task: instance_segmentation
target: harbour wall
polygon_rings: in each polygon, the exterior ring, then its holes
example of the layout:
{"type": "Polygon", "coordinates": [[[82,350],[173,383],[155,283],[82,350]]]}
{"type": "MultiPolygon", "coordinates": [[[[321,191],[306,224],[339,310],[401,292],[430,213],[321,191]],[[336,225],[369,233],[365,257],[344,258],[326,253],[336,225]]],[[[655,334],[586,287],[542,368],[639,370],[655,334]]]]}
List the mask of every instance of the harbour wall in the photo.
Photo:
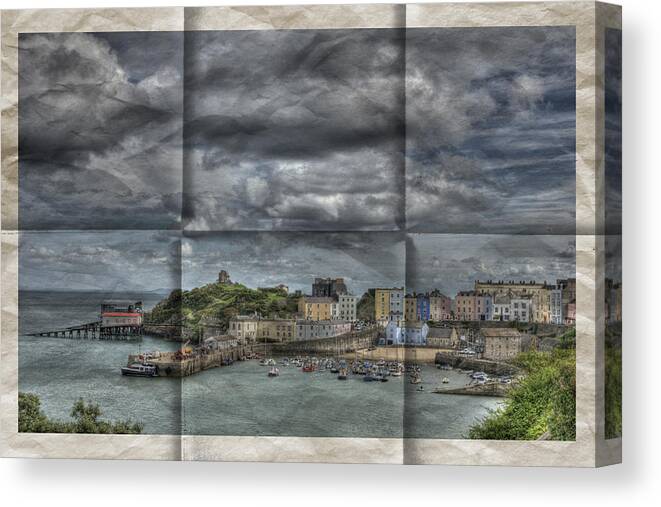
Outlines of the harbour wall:
{"type": "MultiPolygon", "coordinates": [[[[266,349],[270,355],[341,355],[353,352],[362,349],[367,349],[374,346],[378,340],[379,334],[379,328],[373,328],[358,332],[352,332],[341,336],[311,340],[294,341],[267,345],[266,349]]],[[[261,345],[256,345],[254,349],[258,352],[262,350],[261,345]]]]}
{"type": "Polygon", "coordinates": [[[461,356],[450,352],[437,352],[435,356],[435,363],[440,364],[446,364],[456,368],[467,370],[480,371],[493,375],[515,375],[520,373],[520,369],[517,367],[508,363],[483,359],[479,359],[461,356]]]}
{"type": "MultiPolygon", "coordinates": [[[[166,353],[160,358],[153,358],[148,360],[149,364],[154,364],[157,368],[157,375],[160,377],[184,377],[208,369],[222,366],[225,361],[236,361],[248,356],[252,353],[252,347],[248,345],[215,351],[197,354],[192,357],[177,360],[173,353],[166,353]]],[[[137,355],[129,355],[129,364],[141,361],[137,355]]]]}

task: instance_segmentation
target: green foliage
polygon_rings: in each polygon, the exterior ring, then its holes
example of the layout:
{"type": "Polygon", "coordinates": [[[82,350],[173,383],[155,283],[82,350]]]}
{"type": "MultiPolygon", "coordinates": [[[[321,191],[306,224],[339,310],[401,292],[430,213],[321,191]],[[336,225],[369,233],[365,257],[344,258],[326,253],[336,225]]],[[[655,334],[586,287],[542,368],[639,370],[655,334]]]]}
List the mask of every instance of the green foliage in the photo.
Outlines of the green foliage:
{"type": "Polygon", "coordinates": [[[559,347],[563,349],[576,349],[576,333],[575,328],[572,328],[560,336],[560,343],[559,347]]]}
{"type": "Polygon", "coordinates": [[[502,407],[492,412],[484,419],[470,429],[469,437],[475,439],[517,440],[533,440],[542,437],[553,440],[575,440],[575,402],[576,380],[575,367],[576,363],[574,350],[557,349],[551,352],[529,352],[520,354],[514,362],[528,373],[526,377],[510,391],[502,407]]]}
{"type": "Polygon", "coordinates": [[[39,397],[31,393],[19,393],[19,432],[48,433],[85,433],[108,434],[138,434],[142,432],[143,424],[127,421],[109,422],[100,419],[102,412],[98,404],[86,403],[80,398],[74,405],[70,414],[73,421],[65,422],[49,419],[41,410],[39,397]]]}
{"type": "Polygon", "coordinates": [[[356,312],[357,319],[365,321],[373,321],[375,318],[375,310],[374,291],[369,292],[365,292],[357,304],[357,314],[356,312]]]}
{"type": "Polygon", "coordinates": [[[606,331],[605,366],[605,432],[606,438],[615,438],[622,435],[622,360],[621,337],[621,324],[608,325],[606,331]]]}
{"type": "Polygon", "coordinates": [[[148,315],[149,322],[155,324],[163,324],[180,323],[194,332],[199,331],[203,320],[214,320],[218,325],[226,327],[233,316],[240,314],[248,314],[257,313],[263,316],[277,316],[285,318],[292,317],[297,311],[298,298],[276,288],[264,288],[252,289],[240,284],[227,284],[213,283],[187,291],[175,290],[164,300],[158,303],[148,315]]]}

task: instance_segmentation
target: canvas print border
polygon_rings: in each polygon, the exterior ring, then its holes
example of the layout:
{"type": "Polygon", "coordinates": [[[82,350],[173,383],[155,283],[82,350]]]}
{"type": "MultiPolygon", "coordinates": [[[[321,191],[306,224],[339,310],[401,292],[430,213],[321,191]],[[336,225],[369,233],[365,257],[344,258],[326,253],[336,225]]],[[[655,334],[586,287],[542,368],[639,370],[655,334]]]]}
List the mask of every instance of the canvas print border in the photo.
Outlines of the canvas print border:
{"type": "Polygon", "coordinates": [[[603,69],[604,27],[621,28],[620,8],[592,2],[548,2],[537,3],[452,4],[246,7],[2,11],[2,324],[0,376],[2,388],[0,430],[3,456],[120,459],[144,459],[353,463],[395,463],[479,465],[598,466],[621,461],[621,439],[604,440],[603,351],[603,316],[598,309],[604,293],[604,192],[603,69]],[[17,38],[19,32],[62,31],[213,30],[335,28],[545,26],[563,25],[576,26],[576,152],[577,404],[577,431],[576,442],[524,441],[481,441],[461,440],[199,436],[127,436],[24,434],[17,433],[18,347],[17,166],[17,85],[17,38]]]}

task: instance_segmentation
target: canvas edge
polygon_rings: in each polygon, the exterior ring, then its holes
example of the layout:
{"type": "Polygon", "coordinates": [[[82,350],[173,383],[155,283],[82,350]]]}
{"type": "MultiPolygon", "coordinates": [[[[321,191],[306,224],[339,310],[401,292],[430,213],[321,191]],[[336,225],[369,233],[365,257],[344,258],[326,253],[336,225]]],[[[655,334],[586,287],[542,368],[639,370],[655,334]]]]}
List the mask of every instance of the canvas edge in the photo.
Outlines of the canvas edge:
{"type": "MultiPolygon", "coordinates": [[[[355,440],[357,444],[368,443],[367,447],[360,445],[361,452],[365,452],[375,439],[320,439],[300,437],[264,437],[138,436],[126,438],[122,436],[78,435],[26,435],[6,433],[2,425],[2,455],[29,456],[52,457],[151,459],[168,459],[242,461],[263,461],[278,448],[279,455],[271,456],[269,461],[332,462],[347,463],[346,453],[338,453],[337,446],[355,440]],[[141,447],[153,438],[159,444],[170,440],[181,441],[181,455],[173,457],[166,452],[145,452],[141,448],[129,453],[126,447],[130,441],[141,447]],[[95,452],[74,452],[71,443],[100,445],[102,456],[95,452]],[[283,444],[307,445],[307,452],[282,453],[283,444]],[[254,451],[248,453],[240,446],[253,438],[254,451]],[[330,453],[320,453],[320,442],[332,448],[330,453]]],[[[601,464],[596,460],[594,435],[595,413],[592,409],[592,418],[587,417],[585,430],[575,442],[536,442],[406,439],[406,444],[417,450],[415,463],[459,464],[565,466],[593,466],[601,464]],[[578,458],[573,451],[582,451],[578,458]]],[[[492,16],[494,4],[500,8],[497,18],[489,18],[489,23],[470,23],[465,26],[544,26],[570,24],[595,30],[595,2],[544,2],[540,3],[474,4],[408,4],[406,15],[408,26],[417,26],[414,14],[426,20],[424,26],[458,26],[467,15],[456,11],[463,9],[484,16],[492,16]],[[433,24],[432,11],[437,17],[446,13],[444,24],[433,24]]],[[[175,28],[159,28],[158,23],[151,24],[149,28],[142,28],[133,24],[119,27],[112,18],[113,9],[72,9],[35,11],[2,11],[3,47],[2,58],[3,72],[11,62],[11,54],[6,53],[5,36],[22,31],[65,31],[74,26],[76,31],[111,30],[162,30],[175,28]],[[44,19],[52,17],[67,22],[59,25],[52,22],[44,24],[44,19]],[[39,20],[28,20],[36,13],[40,13],[39,20]]],[[[232,27],[217,28],[217,23],[204,24],[186,23],[187,29],[243,29],[367,27],[365,19],[372,19],[381,15],[389,15],[391,21],[378,23],[378,27],[400,27],[386,11],[394,6],[379,6],[386,10],[357,18],[354,13],[352,22],[342,21],[342,9],[347,6],[331,6],[338,9],[334,18],[340,26],[331,26],[325,21],[321,27],[318,21],[309,21],[325,11],[316,9],[329,6],[306,6],[308,15],[302,18],[287,16],[296,6],[269,7],[267,11],[253,11],[251,7],[203,8],[205,20],[229,12],[239,15],[231,21],[232,27]]],[[[14,109],[7,110],[6,96],[13,83],[6,82],[4,71],[2,92],[3,136],[2,140],[3,204],[5,196],[5,178],[12,175],[12,159],[5,160],[5,150],[16,146],[11,140],[5,145],[5,121],[15,125],[16,100],[8,102],[14,109]]],[[[588,262],[585,291],[590,295],[592,324],[595,325],[595,259],[589,259],[590,250],[594,255],[594,236],[587,246],[588,262]]],[[[594,169],[586,175],[580,173],[577,164],[577,184],[586,177],[588,204],[585,215],[595,217],[595,188],[594,169]]],[[[2,365],[3,405],[7,394],[4,389],[6,349],[12,345],[12,336],[7,339],[3,317],[2,339],[3,357],[2,365]]],[[[12,229],[12,217],[16,221],[17,201],[11,215],[6,213],[4,203],[2,217],[5,230],[12,229]]],[[[183,13],[182,8],[139,9],[157,19],[160,11],[183,13]]],[[[589,347],[586,351],[577,351],[577,362],[582,362],[584,352],[595,359],[595,349],[589,347]]],[[[591,392],[595,395],[594,371],[587,367],[586,374],[592,385],[591,392]]],[[[594,128],[588,131],[587,147],[595,147],[594,128]]],[[[385,450],[382,462],[392,462],[392,449],[385,450]]],[[[6,270],[3,261],[2,275],[4,292],[6,270]]],[[[594,55],[594,44],[584,49],[594,55]]],[[[577,236],[577,276],[579,270],[577,236]]],[[[354,462],[367,462],[364,457],[354,462]]],[[[3,297],[3,314],[6,303],[3,297]]],[[[595,397],[591,397],[593,409],[595,397]]],[[[595,93],[593,82],[592,99],[595,93]]],[[[13,166],[17,169],[14,156],[13,166]]],[[[17,337],[13,336],[14,346],[17,337]]],[[[577,205],[579,193],[577,187],[577,205]]]]}

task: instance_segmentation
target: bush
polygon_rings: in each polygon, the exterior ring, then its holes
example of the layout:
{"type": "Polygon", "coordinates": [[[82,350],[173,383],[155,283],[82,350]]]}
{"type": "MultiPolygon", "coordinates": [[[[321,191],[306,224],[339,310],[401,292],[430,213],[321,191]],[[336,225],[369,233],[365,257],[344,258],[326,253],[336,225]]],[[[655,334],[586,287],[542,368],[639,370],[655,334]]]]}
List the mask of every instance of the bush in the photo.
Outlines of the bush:
{"type": "Polygon", "coordinates": [[[20,393],[18,402],[19,408],[19,432],[48,433],[85,433],[108,434],[140,434],[144,428],[142,424],[129,421],[109,422],[100,419],[102,412],[99,405],[90,402],[86,403],[80,398],[72,407],[71,416],[74,421],[66,422],[49,419],[41,410],[39,397],[31,393],[20,393]]]}
{"type": "Polygon", "coordinates": [[[519,440],[535,440],[541,437],[553,440],[575,440],[575,384],[576,380],[575,369],[575,354],[573,350],[555,350],[551,352],[531,352],[520,354],[515,362],[527,372],[527,376],[517,385],[511,389],[502,407],[492,412],[485,418],[469,430],[469,438],[476,439],[519,440]]]}

